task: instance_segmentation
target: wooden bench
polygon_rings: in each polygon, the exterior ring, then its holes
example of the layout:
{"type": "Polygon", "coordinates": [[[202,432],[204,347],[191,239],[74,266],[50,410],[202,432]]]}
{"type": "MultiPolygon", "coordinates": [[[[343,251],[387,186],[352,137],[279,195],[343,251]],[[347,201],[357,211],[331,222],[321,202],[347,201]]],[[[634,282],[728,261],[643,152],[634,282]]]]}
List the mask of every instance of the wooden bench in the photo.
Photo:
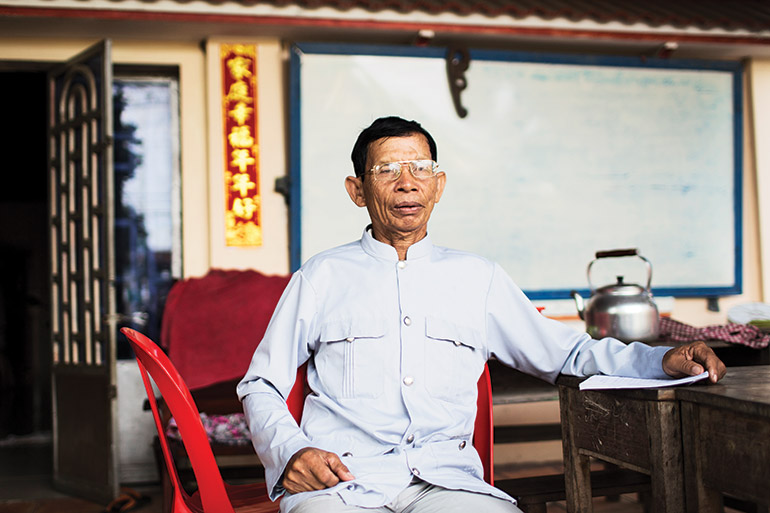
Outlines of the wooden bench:
{"type": "MultiPolygon", "coordinates": [[[[493,405],[498,406],[547,401],[558,401],[558,388],[544,381],[507,367],[493,359],[488,362],[493,394],[493,405]]],[[[500,425],[496,421],[494,429],[494,444],[501,444],[535,442],[561,440],[561,426],[558,421],[553,423],[541,424],[500,425]]]]}
{"type": "MultiPolygon", "coordinates": [[[[546,513],[546,503],[566,500],[564,474],[547,475],[508,479],[501,479],[495,480],[495,486],[517,499],[519,508],[526,513],[546,513]]],[[[636,471],[619,469],[599,470],[591,472],[592,496],[597,497],[614,496],[626,493],[636,493],[647,494],[651,488],[649,476],[636,471]]],[[[645,512],[649,511],[645,504],[645,512]]]]}

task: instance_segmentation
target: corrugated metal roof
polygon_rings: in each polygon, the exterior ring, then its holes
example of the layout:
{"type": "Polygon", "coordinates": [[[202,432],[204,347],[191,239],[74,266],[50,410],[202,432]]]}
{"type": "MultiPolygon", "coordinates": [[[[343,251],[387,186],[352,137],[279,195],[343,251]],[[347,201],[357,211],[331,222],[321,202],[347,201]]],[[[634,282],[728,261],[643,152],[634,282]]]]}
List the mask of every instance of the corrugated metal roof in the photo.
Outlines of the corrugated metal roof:
{"type": "Polygon", "coordinates": [[[208,0],[213,4],[239,3],[245,5],[267,4],[279,7],[299,7],[305,9],[315,9],[324,7],[345,11],[358,8],[372,12],[393,11],[406,14],[419,12],[431,14],[451,13],[462,16],[478,14],[490,17],[509,16],[518,19],[532,17],[548,20],[562,18],[573,22],[590,21],[602,24],[616,22],[627,25],[641,24],[653,27],[671,26],[677,29],[695,28],[703,30],[718,29],[730,31],[748,31],[753,32],[770,30],[770,0],[628,0],[621,1],[605,0],[369,0],[208,0]]]}

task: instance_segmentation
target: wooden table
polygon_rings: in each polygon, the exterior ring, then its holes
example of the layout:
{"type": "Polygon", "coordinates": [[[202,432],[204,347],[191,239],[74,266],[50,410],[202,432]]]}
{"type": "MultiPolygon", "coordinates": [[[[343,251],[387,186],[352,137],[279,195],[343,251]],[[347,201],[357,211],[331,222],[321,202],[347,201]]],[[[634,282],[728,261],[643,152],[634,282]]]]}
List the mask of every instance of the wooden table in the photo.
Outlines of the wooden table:
{"type": "Polygon", "coordinates": [[[686,459],[685,472],[687,511],[693,513],[722,512],[722,492],[763,505],[762,511],[770,511],[770,366],[757,366],[728,368],[728,374],[717,385],[684,387],[676,389],[676,396],[681,401],[682,437],[686,459]]]}
{"type": "Polygon", "coordinates": [[[649,475],[651,480],[650,510],[657,512],[679,513],[685,510],[684,477],[681,437],[680,408],[673,388],[634,390],[579,391],[578,385],[584,378],[561,375],[558,379],[564,449],[565,481],[568,512],[573,513],[592,513],[592,499],[590,477],[590,458],[592,457],[649,475]]]}

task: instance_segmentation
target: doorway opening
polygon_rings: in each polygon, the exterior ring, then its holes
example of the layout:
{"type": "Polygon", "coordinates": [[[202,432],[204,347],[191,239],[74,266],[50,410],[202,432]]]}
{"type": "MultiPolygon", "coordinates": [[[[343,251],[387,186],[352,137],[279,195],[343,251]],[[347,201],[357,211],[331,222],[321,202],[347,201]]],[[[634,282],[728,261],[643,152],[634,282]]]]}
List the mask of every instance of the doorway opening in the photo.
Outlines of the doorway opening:
{"type": "Polygon", "coordinates": [[[3,162],[0,174],[0,405],[0,438],[51,431],[50,285],[47,188],[46,75],[44,71],[20,71],[0,71],[0,107],[5,114],[0,133],[3,162]]]}

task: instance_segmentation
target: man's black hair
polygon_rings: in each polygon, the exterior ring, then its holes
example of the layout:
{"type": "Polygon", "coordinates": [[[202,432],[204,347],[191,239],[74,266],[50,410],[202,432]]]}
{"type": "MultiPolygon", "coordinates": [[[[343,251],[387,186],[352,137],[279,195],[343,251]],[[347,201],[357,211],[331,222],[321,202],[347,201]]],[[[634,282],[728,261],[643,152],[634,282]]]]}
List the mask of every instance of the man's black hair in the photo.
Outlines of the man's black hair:
{"type": "Polygon", "coordinates": [[[369,144],[379,139],[391,137],[407,137],[416,134],[422,134],[426,139],[428,143],[432,160],[437,161],[437,150],[435,141],[432,137],[420,124],[415,121],[408,121],[399,117],[393,116],[376,119],[372,124],[361,132],[352,150],[351,157],[355,173],[357,177],[363,176],[367,170],[365,168],[368,155],[368,150],[369,144]]]}

